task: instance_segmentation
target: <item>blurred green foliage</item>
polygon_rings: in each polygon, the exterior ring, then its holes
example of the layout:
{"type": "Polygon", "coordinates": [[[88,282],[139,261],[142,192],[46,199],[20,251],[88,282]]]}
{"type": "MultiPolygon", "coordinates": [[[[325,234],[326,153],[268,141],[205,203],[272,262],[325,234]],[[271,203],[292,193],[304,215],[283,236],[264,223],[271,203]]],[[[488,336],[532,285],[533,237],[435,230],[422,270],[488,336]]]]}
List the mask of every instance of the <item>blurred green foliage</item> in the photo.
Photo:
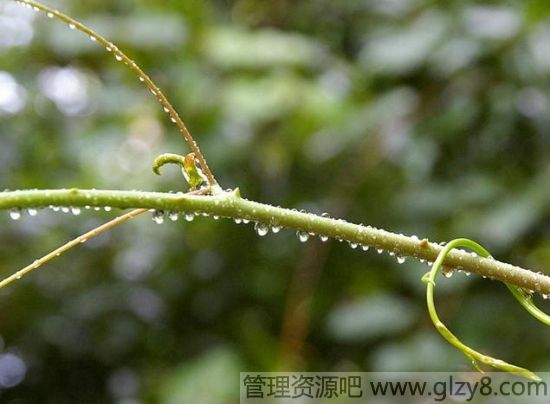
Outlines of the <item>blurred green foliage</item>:
{"type": "MultiPolygon", "coordinates": [[[[166,91],[204,151],[222,186],[239,187],[246,198],[315,212],[441,241],[463,236],[476,239],[502,260],[549,273],[550,261],[550,3],[542,0],[495,2],[373,1],[162,1],[129,0],[73,2],[48,2],[99,31],[126,51],[166,91]]],[[[250,226],[209,218],[157,225],[143,216],[72,251],[1,292],[0,400],[7,403],[140,402],[235,402],[239,370],[378,370],[426,371],[470,369],[468,363],[435,332],[424,307],[424,286],[419,279],[428,267],[410,259],[402,266],[390,257],[312,238],[302,245],[289,230],[259,238],[250,226]]],[[[182,179],[178,169],[167,169],[161,178],[151,173],[149,164],[161,152],[185,153],[185,144],[161,108],[130,72],[84,35],[8,1],[0,1],[0,185],[1,189],[76,187],[160,190],[181,190],[182,179]]],[[[501,284],[459,274],[437,284],[440,316],[467,344],[535,371],[550,371],[550,332],[523,311],[501,284]]],[[[45,210],[15,222],[6,214],[0,217],[0,273],[5,276],[75,236],[113,217],[117,212],[84,211],[79,217],[45,210]]]]}

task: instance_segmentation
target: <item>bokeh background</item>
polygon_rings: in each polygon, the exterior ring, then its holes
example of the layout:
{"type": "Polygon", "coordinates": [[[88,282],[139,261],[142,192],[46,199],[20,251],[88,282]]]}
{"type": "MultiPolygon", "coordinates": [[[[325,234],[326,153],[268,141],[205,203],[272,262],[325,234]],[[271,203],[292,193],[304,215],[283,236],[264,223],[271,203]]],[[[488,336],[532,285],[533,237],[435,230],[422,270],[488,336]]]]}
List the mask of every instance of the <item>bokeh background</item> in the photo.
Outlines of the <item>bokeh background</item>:
{"type": "MultiPolygon", "coordinates": [[[[263,202],[316,212],[439,241],[463,236],[477,239],[499,259],[540,271],[550,273],[550,2],[543,0],[496,2],[399,0],[305,1],[94,0],[78,2],[48,1],[118,44],[163,88],[200,144],[223,187],[240,187],[243,196],[263,202]]],[[[468,361],[437,334],[427,315],[421,276],[429,267],[410,258],[401,266],[390,256],[313,238],[301,244],[291,230],[259,237],[251,226],[209,218],[154,224],[150,217],[140,217],[65,254],[29,276],[0,291],[0,401],[7,403],[115,402],[120,403],[232,403],[237,399],[239,370],[470,371],[468,361]]],[[[0,189],[69,187],[169,191],[185,190],[180,173],[173,167],[157,178],[149,165],[160,152],[186,153],[185,143],[153,97],[123,65],[83,34],[7,0],[0,1],[0,189]]],[[[502,284],[460,273],[438,283],[437,297],[440,314],[449,327],[475,348],[537,371],[550,371],[550,331],[523,311],[502,284]]],[[[0,217],[0,273],[3,278],[70,239],[121,213],[84,211],[80,215],[44,210],[14,222],[5,211],[0,217]]],[[[548,311],[550,304],[536,297],[548,311]]]]}

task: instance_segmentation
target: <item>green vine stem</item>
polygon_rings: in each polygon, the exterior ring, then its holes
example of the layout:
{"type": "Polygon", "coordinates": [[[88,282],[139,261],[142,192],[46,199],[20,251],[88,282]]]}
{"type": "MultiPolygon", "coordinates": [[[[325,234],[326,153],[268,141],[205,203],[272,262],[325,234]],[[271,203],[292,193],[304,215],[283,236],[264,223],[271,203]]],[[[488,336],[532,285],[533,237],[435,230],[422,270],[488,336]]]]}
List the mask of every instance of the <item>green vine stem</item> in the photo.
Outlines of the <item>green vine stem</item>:
{"type": "MultiPolygon", "coordinates": [[[[62,207],[94,207],[141,208],[174,212],[202,213],[241,220],[250,220],[270,226],[276,226],[295,230],[305,237],[312,234],[341,240],[394,253],[399,258],[410,256],[429,261],[434,262],[444,247],[436,243],[413,236],[405,236],[369,226],[358,225],[341,220],[255,202],[240,197],[238,189],[207,195],[110,190],[89,190],[72,188],[57,190],[28,190],[0,192],[0,209],[15,210],[53,206],[62,207]]],[[[444,266],[474,273],[507,283],[545,296],[550,295],[550,276],[459,250],[449,251],[444,266]]]]}
{"type": "Polygon", "coordinates": [[[70,249],[80,244],[85,242],[94,237],[110,229],[148,211],[147,209],[135,209],[125,214],[115,218],[104,224],[93,229],[85,234],[81,235],[57,248],[39,259],[35,260],[32,264],[28,265],[10,276],[5,278],[0,281],[0,289],[32,271],[49,261],[59,256],[70,249]]]}
{"type": "MultiPolygon", "coordinates": [[[[473,365],[479,370],[478,362],[482,363],[500,370],[517,374],[533,380],[541,380],[537,375],[527,369],[516,366],[506,362],[481,353],[469,347],[460,341],[443,323],[439,318],[435,309],[434,298],[435,279],[448,254],[454,249],[460,247],[465,247],[470,249],[483,258],[491,258],[490,254],[484,247],[471,240],[462,238],[453,240],[446,245],[440,252],[430,271],[423,276],[422,281],[427,284],[426,295],[428,311],[431,319],[439,333],[451,344],[458,348],[471,360],[473,365]]],[[[539,316],[543,313],[530,302],[530,297],[524,296],[519,288],[507,284],[514,295],[528,311],[540,320],[544,322],[539,316]]]]}
{"type": "Polygon", "coordinates": [[[541,310],[533,303],[531,295],[527,294],[523,289],[518,287],[514,285],[510,285],[509,283],[505,283],[506,285],[513,295],[526,310],[534,317],[540,321],[544,324],[550,326],[550,316],[541,310]]]}
{"type": "Polygon", "coordinates": [[[68,25],[69,28],[78,30],[88,35],[91,40],[101,45],[115,57],[116,61],[120,62],[127,66],[151,92],[157,99],[162,106],[164,111],[169,115],[170,119],[178,128],[184,139],[192,151],[199,162],[211,186],[216,187],[217,182],[207,163],[205,158],[199,147],[176,110],[161,90],[149,76],[139,67],[137,63],[120,50],[117,46],[83,24],[59,11],[39,3],[27,0],[14,0],[17,2],[38,12],[43,12],[50,18],[55,18],[68,25]]]}

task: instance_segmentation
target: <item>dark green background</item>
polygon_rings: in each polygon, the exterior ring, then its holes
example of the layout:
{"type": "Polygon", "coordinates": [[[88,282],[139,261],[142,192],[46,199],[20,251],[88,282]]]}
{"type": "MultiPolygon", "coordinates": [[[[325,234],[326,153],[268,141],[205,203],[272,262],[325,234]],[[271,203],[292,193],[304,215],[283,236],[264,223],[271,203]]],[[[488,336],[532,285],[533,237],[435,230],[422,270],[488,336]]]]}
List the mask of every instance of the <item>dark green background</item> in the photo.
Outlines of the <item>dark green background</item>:
{"type": "MultiPolygon", "coordinates": [[[[243,196],[263,202],[331,215],[441,242],[462,236],[476,239],[501,260],[548,273],[550,269],[550,5],[546,0],[501,2],[369,1],[96,1],[49,1],[115,42],[163,88],[198,141],[221,184],[226,188],[239,186],[243,196]]],[[[14,386],[0,390],[0,401],[8,403],[142,402],[177,403],[235,402],[239,370],[470,371],[468,361],[437,334],[427,315],[421,276],[429,267],[411,259],[401,266],[391,257],[313,238],[302,245],[291,230],[259,237],[251,226],[207,218],[157,225],[143,216],[69,252],[0,292],[1,377],[3,360],[23,360],[26,376],[14,386]]],[[[182,176],[173,167],[157,178],[149,166],[160,152],[186,153],[185,143],[153,97],[123,65],[84,35],[44,16],[25,12],[12,1],[0,1],[0,71],[13,80],[20,109],[0,99],[0,188],[16,189],[69,187],[184,191],[182,176]],[[31,31],[33,39],[14,47],[8,43],[31,31]]],[[[502,284],[462,274],[438,281],[437,299],[441,317],[457,335],[474,348],[536,371],[550,371],[550,331],[524,312],[502,284]]],[[[0,216],[0,274],[5,277],[66,241],[121,213],[84,211],[78,216],[45,210],[12,222],[6,212],[0,216]]]]}

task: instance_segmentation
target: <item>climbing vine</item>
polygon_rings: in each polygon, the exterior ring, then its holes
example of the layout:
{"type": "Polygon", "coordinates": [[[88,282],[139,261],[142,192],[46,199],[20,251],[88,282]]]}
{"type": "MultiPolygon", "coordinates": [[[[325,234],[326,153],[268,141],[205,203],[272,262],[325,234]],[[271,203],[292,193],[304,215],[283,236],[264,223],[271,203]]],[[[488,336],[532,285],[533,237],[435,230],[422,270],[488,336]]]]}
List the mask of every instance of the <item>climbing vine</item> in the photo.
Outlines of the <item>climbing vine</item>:
{"type": "Polygon", "coordinates": [[[116,61],[123,63],[150,91],[179,130],[191,151],[183,156],[169,153],[158,156],[151,167],[156,174],[160,174],[160,168],[166,164],[178,164],[187,183],[187,192],[167,193],[109,190],[66,189],[62,190],[32,190],[10,191],[0,193],[0,209],[9,209],[11,218],[17,221],[25,209],[31,215],[36,215],[37,209],[46,208],[69,210],[108,208],[134,209],[72,240],[1,281],[1,288],[29,273],[72,248],[135,217],[150,211],[155,222],[162,223],[166,217],[175,220],[181,214],[189,221],[199,214],[233,219],[237,223],[253,222],[257,235],[264,236],[270,231],[277,232],[284,228],[293,229],[302,243],[314,235],[325,241],[330,238],[348,243],[353,248],[361,247],[365,251],[372,248],[381,254],[384,250],[396,258],[399,264],[403,264],[407,256],[433,263],[431,269],[422,279],[426,286],[428,312],[436,328],[445,339],[464,353],[480,371],[479,363],[534,379],[538,378],[533,372],[477,352],[460,341],[440,320],[435,309],[434,298],[435,279],[442,266],[447,271],[463,270],[504,282],[513,295],[528,312],[546,325],[550,325],[550,317],[534,305],[531,295],[536,292],[546,297],[550,296],[550,277],[545,275],[495,260],[482,246],[468,239],[457,239],[445,244],[439,244],[414,236],[407,236],[368,226],[358,225],[324,215],[318,215],[249,201],[241,196],[239,188],[224,190],[220,187],[203,154],[179,115],[160,89],[138,65],[115,45],[78,21],[56,10],[33,1],[15,0],[25,6],[44,13],[50,18],[58,19],[73,29],[83,32],[113,55],[116,61]],[[462,247],[470,249],[472,253],[464,251],[462,247]]]}

